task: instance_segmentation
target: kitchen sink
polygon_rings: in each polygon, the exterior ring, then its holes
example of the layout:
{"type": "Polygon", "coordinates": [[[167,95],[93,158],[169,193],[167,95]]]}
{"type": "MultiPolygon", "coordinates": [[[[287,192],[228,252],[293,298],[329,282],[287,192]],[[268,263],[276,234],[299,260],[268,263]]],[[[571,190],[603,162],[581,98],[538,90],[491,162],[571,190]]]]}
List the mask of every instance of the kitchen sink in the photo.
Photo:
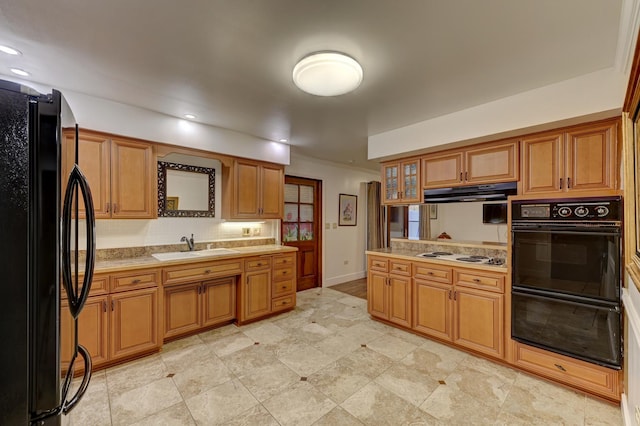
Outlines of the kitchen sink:
{"type": "Polygon", "coordinates": [[[223,255],[237,253],[238,251],[232,249],[220,248],[215,248],[211,249],[202,250],[194,251],[185,251],[175,252],[155,253],[151,255],[158,260],[163,261],[186,259],[223,255]]]}

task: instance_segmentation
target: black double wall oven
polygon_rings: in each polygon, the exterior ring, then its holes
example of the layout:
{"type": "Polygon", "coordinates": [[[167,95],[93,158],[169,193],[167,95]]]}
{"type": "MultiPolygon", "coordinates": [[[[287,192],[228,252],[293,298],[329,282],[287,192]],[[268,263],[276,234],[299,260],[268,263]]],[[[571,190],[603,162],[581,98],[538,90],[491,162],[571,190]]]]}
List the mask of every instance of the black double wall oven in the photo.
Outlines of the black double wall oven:
{"type": "Polygon", "coordinates": [[[621,365],[621,225],[622,205],[620,197],[553,200],[512,200],[512,338],[517,341],[604,366],[619,369],[621,365]]]}

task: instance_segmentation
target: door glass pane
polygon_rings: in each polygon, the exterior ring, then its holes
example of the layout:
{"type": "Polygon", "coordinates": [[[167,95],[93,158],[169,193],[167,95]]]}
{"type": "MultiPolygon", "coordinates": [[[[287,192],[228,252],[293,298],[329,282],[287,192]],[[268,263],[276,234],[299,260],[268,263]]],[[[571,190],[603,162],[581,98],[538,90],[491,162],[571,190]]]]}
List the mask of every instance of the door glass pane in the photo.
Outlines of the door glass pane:
{"type": "Polygon", "coordinates": [[[302,203],[313,204],[314,198],[314,188],[311,186],[300,185],[300,197],[299,202],[302,203]]]}
{"type": "Polygon", "coordinates": [[[298,239],[298,224],[296,223],[285,223],[287,224],[283,224],[283,235],[282,237],[284,242],[297,241],[298,239]]]}
{"type": "Polygon", "coordinates": [[[284,207],[284,221],[287,222],[294,222],[298,221],[298,204],[290,204],[286,203],[284,207]]]}
{"type": "Polygon", "coordinates": [[[302,241],[306,241],[313,240],[314,236],[313,237],[313,232],[312,223],[301,223],[300,226],[300,240],[302,241]]]}
{"type": "Polygon", "coordinates": [[[292,184],[285,184],[284,193],[284,201],[286,202],[290,202],[297,203],[298,201],[298,185],[292,184]]]}
{"type": "Polygon", "coordinates": [[[313,206],[311,205],[300,205],[300,222],[312,222],[314,218],[313,217],[313,206]]]}

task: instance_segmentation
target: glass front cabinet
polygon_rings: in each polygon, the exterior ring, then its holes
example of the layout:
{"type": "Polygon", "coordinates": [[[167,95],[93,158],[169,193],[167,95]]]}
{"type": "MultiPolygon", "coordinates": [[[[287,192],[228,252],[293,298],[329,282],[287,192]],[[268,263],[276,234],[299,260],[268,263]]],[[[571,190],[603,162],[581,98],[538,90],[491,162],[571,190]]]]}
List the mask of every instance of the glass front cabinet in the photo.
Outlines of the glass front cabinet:
{"type": "Polygon", "coordinates": [[[382,163],[382,174],[383,178],[382,187],[382,200],[384,204],[401,204],[420,203],[422,200],[422,192],[420,186],[420,159],[416,158],[397,162],[382,163]]]}

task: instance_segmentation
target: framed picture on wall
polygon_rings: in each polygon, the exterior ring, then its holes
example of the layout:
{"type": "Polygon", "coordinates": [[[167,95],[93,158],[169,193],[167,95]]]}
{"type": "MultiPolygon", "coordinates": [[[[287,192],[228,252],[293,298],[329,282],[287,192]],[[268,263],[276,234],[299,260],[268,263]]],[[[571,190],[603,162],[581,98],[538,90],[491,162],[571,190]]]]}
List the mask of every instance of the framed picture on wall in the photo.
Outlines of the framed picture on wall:
{"type": "Polygon", "coordinates": [[[339,194],[339,219],[338,226],[357,226],[357,195],[339,194]]]}
{"type": "Polygon", "coordinates": [[[437,219],[437,204],[430,204],[429,207],[429,218],[432,219],[437,219]]]}

